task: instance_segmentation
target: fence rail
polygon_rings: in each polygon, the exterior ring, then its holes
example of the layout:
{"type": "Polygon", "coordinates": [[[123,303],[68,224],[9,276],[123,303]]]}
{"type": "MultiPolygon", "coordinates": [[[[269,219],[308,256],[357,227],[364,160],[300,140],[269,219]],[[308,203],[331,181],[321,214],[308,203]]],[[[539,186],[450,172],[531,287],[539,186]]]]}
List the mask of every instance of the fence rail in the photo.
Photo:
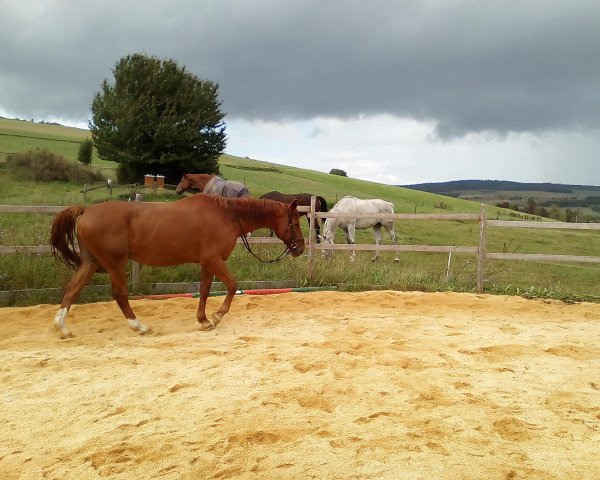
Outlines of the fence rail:
{"type": "Polygon", "coordinates": [[[582,230],[600,230],[600,223],[577,223],[555,222],[542,222],[520,221],[487,220],[486,225],[494,227],[525,228],[548,229],[559,229],[582,230]]]}
{"type": "MultiPolygon", "coordinates": [[[[487,252],[485,245],[487,227],[504,228],[564,229],[575,230],[600,230],[600,223],[568,223],[560,222],[487,220],[485,204],[481,204],[480,214],[408,214],[404,213],[382,214],[378,216],[381,220],[474,221],[479,222],[479,238],[476,246],[403,245],[345,244],[321,244],[316,242],[316,234],[314,226],[316,220],[329,218],[346,219],[372,218],[373,214],[343,214],[328,212],[316,212],[315,207],[315,197],[313,197],[311,207],[298,207],[299,211],[306,212],[311,220],[308,241],[309,277],[312,273],[317,251],[338,250],[383,251],[407,252],[458,253],[477,255],[477,288],[481,293],[484,288],[484,260],[489,259],[524,261],[547,261],[593,263],[600,263],[600,257],[535,253],[523,254],[496,252],[487,252]]],[[[0,205],[0,213],[31,213],[54,214],[62,210],[67,206],[34,206],[0,205]]],[[[36,246],[0,246],[0,254],[46,254],[51,252],[50,245],[40,245],[36,246]]],[[[249,244],[275,244],[281,241],[275,237],[247,237],[249,244]]],[[[139,266],[133,261],[132,276],[132,284],[139,278],[139,266]]],[[[241,244],[241,238],[236,243],[241,244]]]]}
{"type": "Polygon", "coordinates": [[[54,214],[66,208],[66,206],[30,206],[8,205],[0,205],[0,213],[37,213],[54,214]]]}

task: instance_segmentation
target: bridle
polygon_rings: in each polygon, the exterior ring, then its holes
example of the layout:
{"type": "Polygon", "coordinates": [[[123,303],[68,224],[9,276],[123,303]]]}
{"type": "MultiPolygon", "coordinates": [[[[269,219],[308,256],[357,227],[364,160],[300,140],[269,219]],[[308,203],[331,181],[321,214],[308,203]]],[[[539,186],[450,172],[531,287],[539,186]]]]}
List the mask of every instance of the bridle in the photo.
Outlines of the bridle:
{"type": "MultiPolygon", "coordinates": [[[[288,213],[288,224],[286,228],[286,233],[289,229],[290,235],[289,243],[284,241],[286,245],[286,249],[277,256],[276,258],[268,260],[263,259],[253,252],[251,248],[247,238],[245,234],[241,235],[242,242],[248,251],[252,256],[258,260],[263,263],[273,263],[281,260],[291,253],[299,248],[298,243],[298,239],[295,238],[294,233],[291,210],[288,213]]],[[[241,223],[234,211],[234,215],[240,226],[243,233],[243,228],[241,223]]],[[[284,234],[285,237],[285,231],[284,234]]]]}

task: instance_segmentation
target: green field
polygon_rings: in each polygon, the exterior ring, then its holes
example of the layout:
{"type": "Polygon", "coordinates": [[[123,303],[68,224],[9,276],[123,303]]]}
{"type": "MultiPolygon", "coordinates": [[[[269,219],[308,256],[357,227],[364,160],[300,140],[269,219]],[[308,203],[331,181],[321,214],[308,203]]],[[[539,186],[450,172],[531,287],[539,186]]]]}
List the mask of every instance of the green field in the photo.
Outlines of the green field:
{"type": "MultiPolygon", "coordinates": [[[[298,285],[342,285],[346,288],[369,288],[375,286],[399,289],[475,291],[476,258],[472,255],[453,255],[449,271],[447,254],[402,253],[400,263],[393,263],[393,252],[383,252],[380,261],[370,262],[371,252],[362,252],[356,262],[348,262],[348,252],[335,252],[332,260],[318,259],[313,274],[309,275],[305,256],[268,265],[257,262],[239,247],[229,260],[231,270],[238,280],[286,280],[298,285]]],[[[220,160],[221,173],[225,178],[244,182],[255,197],[272,190],[287,192],[310,192],[325,197],[330,206],[343,196],[348,194],[363,198],[382,198],[394,203],[396,213],[479,213],[481,203],[297,168],[223,154],[220,160]]],[[[485,291],[495,293],[524,294],[537,297],[600,300],[600,286],[594,281],[600,272],[600,267],[594,264],[569,264],[553,262],[490,261],[486,262],[485,291]]],[[[600,256],[599,232],[488,228],[486,247],[489,252],[544,253],[600,256]]],[[[12,291],[5,303],[21,304],[57,301],[56,294],[20,294],[18,290],[63,287],[72,273],[55,263],[49,255],[0,255],[0,291],[12,291]]],[[[0,152],[19,152],[37,148],[46,148],[75,162],[80,142],[90,134],[85,130],[13,120],[0,119],[0,152]]],[[[57,182],[37,183],[16,180],[6,170],[0,157],[0,204],[23,205],[65,205],[83,202],[83,185],[57,182]]],[[[477,246],[479,239],[479,225],[473,221],[410,221],[396,221],[395,230],[400,244],[477,246]]],[[[51,216],[38,214],[0,214],[0,245],[47,245],[51,216]]],[[[198,280],[198,266],[190,265],[173,268],[142,267],[141,280],[142,284],[160,282],[193,282],[198,280]]],[[[147,201],[173,201],[178,198],[171,189],[156,194],[140,187],[116,187],[112,193],[112,198],[130,198],[139,191],[147,201]]],[[[518,220],[513,211],[488,206],[488,218],[518,220]]],[[[85,202],[99,202],[110,198],[107,187],[88,192],[85,202]]],[[[101,168],[107,178],[114,174],[114,164],[93,158],[91,169],[101,168]]],[[[356,243],[373,243],[372,231],[358,231],[356,243]]],[[[267,256],[280,251],[279,246],[257,246],[258,252],[267,256]]],[[[106,275],[96,275],[92,283],[107,284],[106,275]]],[[[106,291],[96,296],[86,294],[85,299],[110,298],[106,291]]],[[[343,233],[338,230],[335,243],[344,243],[343,233]]],[[[384,243],[390,242],[384,232],[384,243]]]]}

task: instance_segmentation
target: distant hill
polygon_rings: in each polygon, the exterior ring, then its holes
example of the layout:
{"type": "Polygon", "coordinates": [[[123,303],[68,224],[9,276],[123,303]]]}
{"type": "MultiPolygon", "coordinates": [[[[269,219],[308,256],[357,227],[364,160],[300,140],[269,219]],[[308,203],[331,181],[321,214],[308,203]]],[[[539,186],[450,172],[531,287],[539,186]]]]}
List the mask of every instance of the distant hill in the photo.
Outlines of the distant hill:
{"type": "Polygon", "coordinates": [[[542,216],[571,221],[600,221],[600,186],[546,183],[525,183],[510,181],[484,180],[460,180],[445,182],[402,185],[402,187],[420,191],[504,207],[519,211],[538,214],[542,216]]]}
{"type": "Polygon", "coordinates": [[[522,191],[545,192],[571,194],[577,191],[600,191],[600,186],[575,185],[567,184],[541,183],[524,183],[511,181],[485,180],[460,180],[434,183],[425,183],[399,186],[416,190],[453,196],[457,196],[455,192],[476,191],[509,191],[513,192],[522,191]]]}

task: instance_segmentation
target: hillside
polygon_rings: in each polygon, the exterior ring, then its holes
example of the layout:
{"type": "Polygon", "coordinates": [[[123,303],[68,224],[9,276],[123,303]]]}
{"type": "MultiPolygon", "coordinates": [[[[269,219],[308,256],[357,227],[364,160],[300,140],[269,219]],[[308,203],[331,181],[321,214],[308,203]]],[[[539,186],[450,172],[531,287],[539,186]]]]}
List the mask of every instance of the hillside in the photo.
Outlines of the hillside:
{"type": "MultiPolygon", "coordinates": [[[[224,154],[220,160],[220,168],[223,178],[245,182],[253,196],[257,197],[272,190],[277,190],[288,193],[308,192],[323,196],[331,206],[344,195],[351,195],[361,198],[382,198],[394,203],[397,212],[416,213],[471,213],[478,212],[480,208],[479,203],[457,198],[451,198],[432,193],[355,179],[309,170],[224,154]]],[[[0,118],[0,159],[11,153],[45,148],[76,162],[79,145],[84,139],[89,137],[89,131],[83,129],[0,118]]],[[[64,190],[47,190],[45,185],[36,185],[28,203],[32,202],[36,197],[43,198],[48,202],[53,203],[52,196],[60,197],[61,203],[73,203],[80,200],[78,189],[72,198],[64,190]]],[[[8,185],[6,175],[0,170],[0,203],[17,203],[21,201],[15,193],[20,187],[14,184],[8,185]]],[[[110,177],[114,172],[114,164],[93,157],[92,168],[101,169],[106,176],[110,177]]],[[[162,172],[147,172],[155,175],[162,172]]]]}
{"type": "Polygon", "coordinates": [[[76,158],[79,146],[82,141],[90,136],[89,131],[81,129],[54,124],[38,123],[22,120],[17,120],[0,117],[0,159],[12,153],[33,150],[37,148],[46,148],[56,153],[69,158],[76,158]]]}

